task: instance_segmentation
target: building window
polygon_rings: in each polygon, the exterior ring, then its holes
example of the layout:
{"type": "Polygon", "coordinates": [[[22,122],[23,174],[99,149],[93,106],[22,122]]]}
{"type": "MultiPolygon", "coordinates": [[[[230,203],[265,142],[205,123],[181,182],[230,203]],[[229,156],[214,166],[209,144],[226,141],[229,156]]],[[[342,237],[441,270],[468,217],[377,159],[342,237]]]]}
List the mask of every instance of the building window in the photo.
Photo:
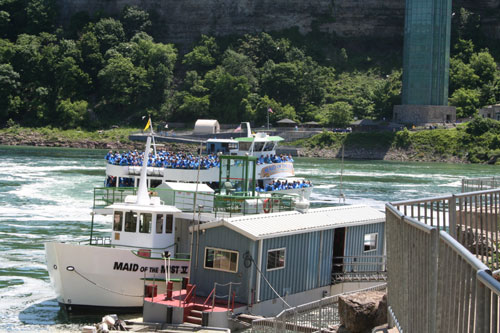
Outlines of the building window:
{"type": "Polygon", "coordinates": [[[285,248],[280,248],[282,249],[273,249],[268,251],[267,258],[267,271],[272,270],[281,269],[285,267],[285,248]]]}
{"type": "Polygon", "coordinates": [[[205,250],[205,257],[204,268],[229,272],[236,273],[238,265],[238,251],[233,251],[206,247],[205,250]]]}
{"type": "Polygon", "coordinates": [[[151,233],[152,218],[152,214],[150,213],[141,213],[140,216],[139,232],[142,233],[151,233]]]}
{"type": "Polygon", "coordinates": [[[123,212],[117,211],[115,211],[114,215],[114,219],[113,230],[116,231],[121,231],[122,229],[122,222],[123,212]]]}
{"type": "Polygon", "coordinates": [[[377,243],[378,233],[372,233],[368,234],[365,234],[364,237],[364,252],[373,251],[377,249],[377,243]]]}
{"type": "Polygon", "coordinates": [[[136,232],[137,220],[137,213],[133,212],[126,212],[125,215],[125,232],[136,232]]]}

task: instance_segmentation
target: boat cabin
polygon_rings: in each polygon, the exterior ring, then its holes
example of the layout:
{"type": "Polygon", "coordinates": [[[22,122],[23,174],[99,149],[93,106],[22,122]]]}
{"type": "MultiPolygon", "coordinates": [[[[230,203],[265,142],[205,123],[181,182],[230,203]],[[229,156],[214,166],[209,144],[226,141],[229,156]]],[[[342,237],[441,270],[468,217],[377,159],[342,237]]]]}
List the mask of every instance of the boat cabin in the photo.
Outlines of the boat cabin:
{"type": "Polygon", "coordinates": [[[226,155],[237,155],[238,151],[238,141],[231,139],[208,139],[206,142],[206,154],[218,154],[220,153],[226,155]]]}
{"type": "Polygon", "coordinates": [[[258,157],[262,156],[271,155],[275,155],[278,142],[285,140],[278,136],[270,136],[262,132],[258,132],[255,136],[251,137],[243,137],[234,139],[239,143],[238,151],[238,155],[246,155],[258,157]]]}
{"type": "MultiPolygon", "coordinates": [[[[136,199],[126,199],[125,203],[116,203],[108,207],[113,210],[113,227],[111,239],[111,246],[124,246],[133,248],[148,249],[162,249],[169,248],[170,254],[175,255],[175,230],[176,216],[182,211],[173,206],[161,205],[157,199],[157,204],[148,206],[135,205],[128,202],[136,199]]],[[[151,198],[153,203],[155,198],[151,198]]]]}

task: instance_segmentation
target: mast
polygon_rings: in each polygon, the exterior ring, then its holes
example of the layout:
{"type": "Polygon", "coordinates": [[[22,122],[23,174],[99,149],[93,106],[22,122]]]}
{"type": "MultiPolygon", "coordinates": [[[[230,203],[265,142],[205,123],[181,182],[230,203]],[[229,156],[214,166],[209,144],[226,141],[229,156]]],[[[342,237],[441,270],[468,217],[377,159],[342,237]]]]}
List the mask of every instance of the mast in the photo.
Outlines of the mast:
{"type": "Polygon", "coordinates": [[[143,160],[143,164],[141,169],[139,186],[137,194],[137,198],[136,203],[138,205],[150,205],[150,198],[148,193],[147,184],[147,166],[149,159],[149,154],[151,146],[151,139],[153,135],[153,131],[151,121],[150,117],[146,126],[146,130],[149,126],[150,132],[147,137],[147,140],[143,160]]]}

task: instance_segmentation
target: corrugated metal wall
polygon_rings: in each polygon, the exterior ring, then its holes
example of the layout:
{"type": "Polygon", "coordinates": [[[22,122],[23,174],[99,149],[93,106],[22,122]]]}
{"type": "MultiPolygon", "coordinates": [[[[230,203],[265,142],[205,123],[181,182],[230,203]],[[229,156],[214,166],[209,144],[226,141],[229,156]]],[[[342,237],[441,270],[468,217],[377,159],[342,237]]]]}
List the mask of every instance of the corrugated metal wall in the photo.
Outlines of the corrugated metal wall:
{"type": "MultiPolygon", "coordinates": [[[[236,293],[236,302],[245,304],[249,302],[249,292],[255,283],[255,267],[248,259],[245,264],[245,253],[249,252],[253,258],[257,258],[257,248],[256,243],[245,237],[225,227],[218,227],[216,228],[206,229],[204,234],[200,232],[200,240],[198,246],[198,262],[196,265],[196,237],[197,233],[194,234],[194,240],[191,271],[191,282],[197,285],[196,292],[197,296],[208,296],[214,287],[214,282],[222,284],[230,282],[242,283],[232,288],[236,293]],[[209,269],[204,269],[205,247],[210,247],[238,251],[239,255],[238,262],[238,269],[237,273],[226,272],[209,269]]],[[[224,287],[218,286],[216,293],[218,297],[228,295],[229,287],[224,287]]]]}
{"type": "MultiPolygon", "coordinates": [[[[333,247],[333,229],[320,232],[314,232],[268,239],[263,240],[262,263],[261,270],[275,290],[282,296],[286,294],[292,294],[323,286],[330,284],[333,247]],[[285,259],[285,267],[282,269],[267,271],[267,251],[280,248],[286,248],[285,259]]],[[[263,301],[277,297],[263,278],[261,282],[260,300],[263,301]]]]}
{"type": "MultiPolygon", "coordinates": [[[[344,254],[346,257],[351,256],[379,256],[384,255],[385,223],[381,222],[381,223],[361,225],[347,228],[346,232],[345,249],[344,254]],[[378,233],[377,242],[377,247],[375,251],[364,252],[364,234],[378,233]]],[[[369,265],[365,266],[351,266],[358,271],[372,271],[377,270],[377,266],[369,265]]],[[[377,259],[364,258],[362,262],[378,262],[377,259]]],[[[348,258],[344,262],[352,262],[348,258]]]]}

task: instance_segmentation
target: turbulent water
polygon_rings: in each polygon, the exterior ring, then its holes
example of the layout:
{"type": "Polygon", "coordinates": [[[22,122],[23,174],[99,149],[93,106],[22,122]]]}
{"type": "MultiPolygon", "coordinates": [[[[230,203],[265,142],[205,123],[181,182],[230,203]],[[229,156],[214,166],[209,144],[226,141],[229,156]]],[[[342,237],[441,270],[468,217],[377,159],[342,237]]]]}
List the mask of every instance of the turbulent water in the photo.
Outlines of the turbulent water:
{"type": "MultiPolygon", "coordinates": [[[[47,241],[80,241],[88,238],[90,225],[90,212],[94,187],[103,185],[105,165],[104,157],[105,151],[76,149],[12,147],[0,147],[0,331],[78,331],[83,323],[93,323],[99,321],[101,316],[69,316],[59,308],[45,268],[43,243],[47,241]]],[[[385,202],[415,198],[428,197],[459,192],[462,177],[484,177],[498,175],[499,166],[408,163],[373,161],[346,161],[342,164],[340,160],[298,159],[295,164],[297,176],[309,178],[315,186],[312,199],[317,204],[339,203],[340,193],[344,194],[346,203],[355,204],[363,203],[382,210],[385,202]]],[[[95,220],[100,233],[105,234],[111,230],[103,217],[95,220]]]]}

